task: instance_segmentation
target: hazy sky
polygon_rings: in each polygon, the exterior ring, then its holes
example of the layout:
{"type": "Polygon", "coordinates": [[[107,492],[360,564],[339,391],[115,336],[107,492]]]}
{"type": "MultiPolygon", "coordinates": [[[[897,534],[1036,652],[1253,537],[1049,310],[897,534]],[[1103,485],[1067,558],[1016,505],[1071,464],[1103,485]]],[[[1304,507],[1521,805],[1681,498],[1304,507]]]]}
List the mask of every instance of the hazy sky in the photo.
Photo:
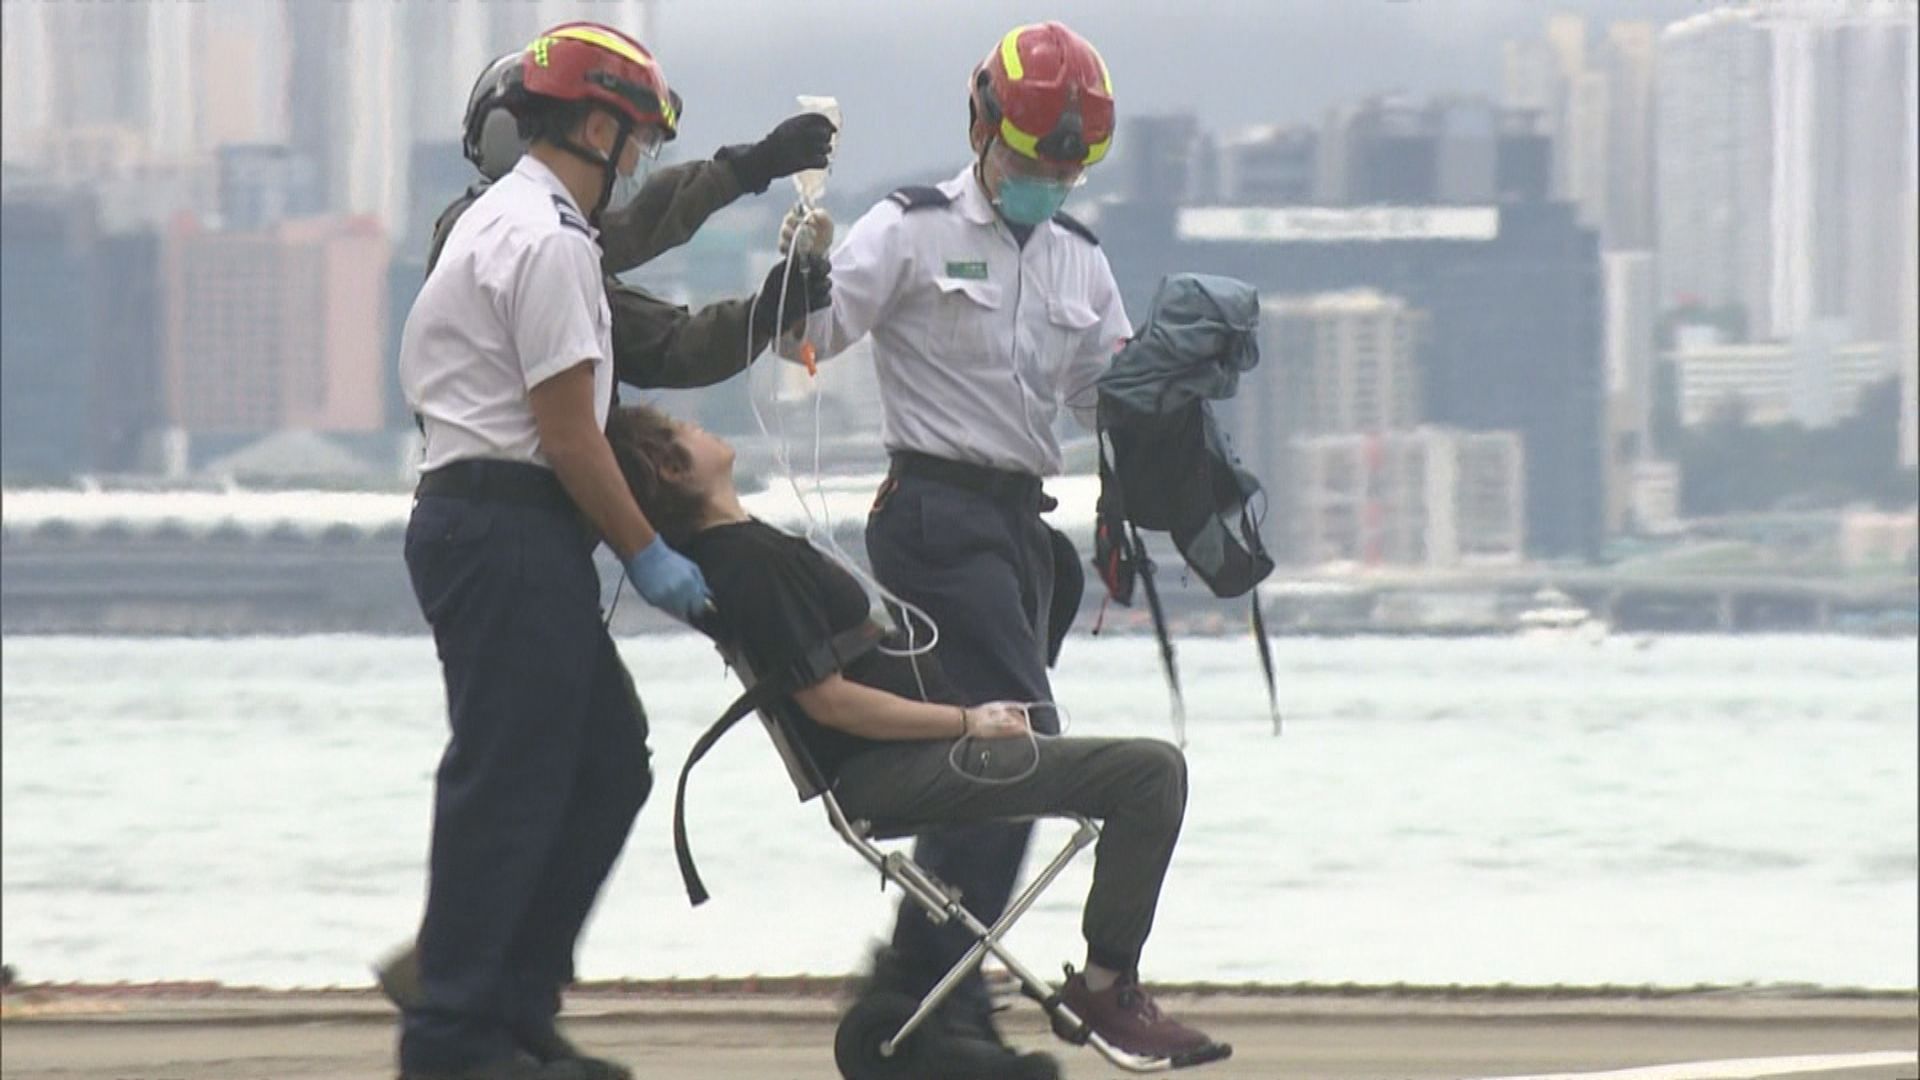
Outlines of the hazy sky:
{"type": "MultiPolygon", "coordinates": [[[[1499,92],[1502,38],[1539,35],[1553,11],[1581,11],[1594,21],[1640,17],[1666,22],[1707,8],[1697,0],[1591,0],[1559,4],[1512,0],[1060,0],[1040,4],[1010,0],[659,0],[648,40],[687,103],[686,152],[704,154],[720,143],[752,138],[792,110],[795,93],[832,93],[843,103],[846,128],[833,184],[842,194],[896,181],[941,178],[964,159],[965,77],[1005,30],[1022,22],[1058,17],[1091,39],[1110,64],[1121,117],[1191,110],[1216,134],[1259,123],[1317,121],[1329,105],[1384,90],[1499,92]]],[[[579,5],[591,19],[593,3],[579,5]]]]}

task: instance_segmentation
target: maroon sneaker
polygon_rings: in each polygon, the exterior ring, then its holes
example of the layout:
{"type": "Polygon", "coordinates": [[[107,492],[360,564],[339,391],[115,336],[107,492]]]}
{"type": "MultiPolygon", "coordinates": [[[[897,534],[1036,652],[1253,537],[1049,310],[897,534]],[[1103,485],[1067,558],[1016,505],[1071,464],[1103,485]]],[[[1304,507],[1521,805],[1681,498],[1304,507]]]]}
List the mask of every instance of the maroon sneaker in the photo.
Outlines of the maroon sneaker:
{"type": "Polygon", "coordinates": [[[1070,971],[1060,993],[1062,1000],[1090,1029],[1115,1048],[1140,1057],[1166,1060],[1175,1069],[1221,1060],[1231,1056],[1231,1046],[1220,1042],[1163,1014],[1148,992],[1131,976],[1124,976],[1104,991],[1096,992],[1089,988],[1082,973],[1070,971]]]}

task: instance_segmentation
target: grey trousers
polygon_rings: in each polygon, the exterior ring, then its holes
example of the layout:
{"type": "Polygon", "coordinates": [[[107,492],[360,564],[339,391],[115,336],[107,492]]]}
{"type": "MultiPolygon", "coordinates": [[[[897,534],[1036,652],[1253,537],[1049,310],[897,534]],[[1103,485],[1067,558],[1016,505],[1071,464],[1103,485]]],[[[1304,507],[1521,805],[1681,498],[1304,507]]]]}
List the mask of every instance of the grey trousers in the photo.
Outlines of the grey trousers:
{"type": "Polygon", "coordinates": [[[1093,877],[1082,920],[1089,962],[1120,972],[1134,971],[1151,928],[1161,888],[1183,820],[1187,794],[1185,758],[1175,746],[1154,739],[1040,738],[1036,766],[1034,745],[1024,739],[968,740],[957,772],[950,762],[952,741],[899,743],[864,752],[841,765],[834,791],[847,814],[890,829],[982,822],[997,819],[1072,812],[1102,822],[1102,834],[1096,845],[1093,877]]]}

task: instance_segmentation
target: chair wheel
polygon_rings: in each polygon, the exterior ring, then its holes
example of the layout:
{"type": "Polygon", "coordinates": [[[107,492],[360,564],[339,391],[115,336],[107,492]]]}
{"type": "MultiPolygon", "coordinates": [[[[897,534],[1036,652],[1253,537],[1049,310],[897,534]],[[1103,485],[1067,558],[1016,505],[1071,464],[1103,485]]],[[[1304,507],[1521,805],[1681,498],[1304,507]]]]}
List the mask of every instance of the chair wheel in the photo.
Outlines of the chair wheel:
{"type": "Polygon", "coordinates": [[[881,1048],[917,1010],[919,1001],[901,993],[880,993],[864,997],[855,1002],[839,1023],[835,1039],[834,1053],[837,1066],[845,1080],[911,1080],[924,1072],[918,1066],[918,1053],[923,1043],[922,1033],[919,1029],[890,1055],[883,1054],[881,1048]]]}

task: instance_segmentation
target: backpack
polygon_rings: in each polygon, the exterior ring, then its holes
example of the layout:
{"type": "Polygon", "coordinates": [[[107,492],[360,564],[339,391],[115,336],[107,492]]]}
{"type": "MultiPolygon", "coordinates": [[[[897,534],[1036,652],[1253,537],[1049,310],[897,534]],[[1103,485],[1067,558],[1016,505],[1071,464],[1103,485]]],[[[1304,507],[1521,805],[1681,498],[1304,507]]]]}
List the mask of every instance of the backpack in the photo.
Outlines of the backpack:
{"type": "MultiPolygon", "coordinates": [[[[1155,567],[1138,530],[1167,531],[1190,569],[1220,598],[1247,595],[1275,569],[1261,538],[1256,504],[1265,507],[1260,481],[1243,468],[1213,416],[1210,402],[1232,397],[1240,375],[1258,364],[1258,297],[1251,285],[1226,277],[1179,273],[1161,280],[1145,325],[1125,344],[1096,385],[1101,488],[1097,506],[1094,565],[1114,602],[1130,606],[1136,580],[1145,591],[1173,699],[1176,731],[1184,745],[1184,707],[1174,653],[1154,579],[1155,567]]],[[[1256,592],[1250,608],[1276,734],[1280,723],[1271,652],[1256,592]]]]}

